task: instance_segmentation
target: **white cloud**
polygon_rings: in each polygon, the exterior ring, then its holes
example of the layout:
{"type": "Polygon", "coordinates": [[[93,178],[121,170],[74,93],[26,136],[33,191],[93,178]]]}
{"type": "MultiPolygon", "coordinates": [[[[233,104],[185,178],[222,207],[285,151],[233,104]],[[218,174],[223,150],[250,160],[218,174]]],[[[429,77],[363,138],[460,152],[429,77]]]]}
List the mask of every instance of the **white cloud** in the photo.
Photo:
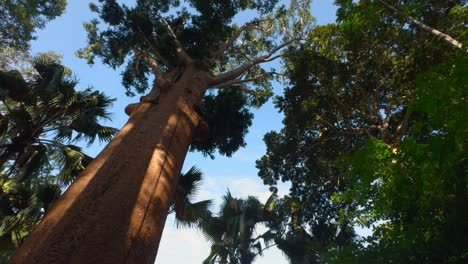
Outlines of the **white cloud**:
{"type": "Polygon", "coordinates": [[[185,228],[177,229],[174,224],[174,219],[171,215],[166,222],[166,227],[165,227],[155,263],[162,264],[170,264],[201,263],[207,256],[210,249],[209,243],[205,241],[202,235],[196,229],[187,229],[185,228]]]}

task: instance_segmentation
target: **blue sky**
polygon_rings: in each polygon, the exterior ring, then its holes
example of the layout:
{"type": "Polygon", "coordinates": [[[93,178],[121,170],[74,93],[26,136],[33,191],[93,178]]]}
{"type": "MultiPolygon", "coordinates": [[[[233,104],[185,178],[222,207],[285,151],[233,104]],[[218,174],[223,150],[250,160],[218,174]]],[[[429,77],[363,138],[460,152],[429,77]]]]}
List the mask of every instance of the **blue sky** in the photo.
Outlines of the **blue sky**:
{"type": "MultiPolygon", "coordinates": [[[[78,88],[83,89],[91,86],[117,99],[112,108],[112,122],[107,124],[118,128],[123,126],[128,119],[123,110],[127,104],[136,102],[138,97],[131,98],[125,96],[119,72],[101,64],[97,60],[95,65],[89,66],[85,60],[77,58],[74,54],[77,50],[86,46],[86,34],[82,26],[82,22],[87,22],[96,16],[88,10],[89,0],[69,0],[68,6],[64,15],[49,23],[44,30],[39,31],[37,35],[38,39],[32,43],[32,53],[53,51],[63,56],[63,64],[71,69],[80,81],[78,88]]],[[[235,197],[244,197],[248,195],[254,195],[264,202],[269,195],[268,187],[263,185],[257,174],[254,161],[265,153],[265,146],[263,142],[263,136],[266,132],[282,129],[282,115],[275,109],[270,101],[260,109],[254,111],[255,118],[246,139],[247,147],[240,150],[230,158],[219,156],[214,160],[204,157],[198,153],[189,153],[185,162],[184,171],[196,164],[204,173],[204,181],[198,196],[200,200],[211,199],[218,201],[228,188],[235,197]]],[[[209,245],[197,230],[176,229],[173,218],[168,216],[156,263],[200,263],[209,253],[209,245]]],[[[332,4],[334,0],[314,0],[312,12],[319,24],[334,22],[336,9],[332,4]]],[[[264,253],[263,257],[257,259],[254,264],[281,264],[287,262],[279,250],[273,248],[264,253]]],[[[95,144],[84,150],[94,157],[105,145],[101,144],[95,144]]],[[[282,184],[279,189],[280,193],[288,193],[288,184],[282,184]]],[[[275,92],[280,93],[282,89],[281,85],[275,84],[275,92]]],[[[121,2],[132,2],[131,0],[121,2]]]]}

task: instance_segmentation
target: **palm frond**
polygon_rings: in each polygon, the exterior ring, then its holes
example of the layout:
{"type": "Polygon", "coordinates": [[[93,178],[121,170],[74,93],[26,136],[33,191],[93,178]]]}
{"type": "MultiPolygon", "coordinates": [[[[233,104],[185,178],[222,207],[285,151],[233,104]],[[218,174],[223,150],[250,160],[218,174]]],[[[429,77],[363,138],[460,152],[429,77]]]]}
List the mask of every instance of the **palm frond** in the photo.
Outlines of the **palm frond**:
{"type": "Polygon", "coordinates": [[[23,153],[21,153],[15,162],[13,166],[13,170],[16,175],[15,179],[19,182],[23,182],[40,174],[40,169],[43,165],[47,158],[47,148],[43,145],[34,145],[32,146],[28,146],[23,153]]]}
{"type": "Polygon", "coordinates": [[[59,185],[55,184],[45,183],[47,184],[42,184],[38,186],[36,192],[35,190],[35,194],[37,198],[41,203],[42,207],[45,210],[49,209],[50,206],[59,198],[61,194],[61,190],[59,185]]]}
{"type": "Polygon", "coordinates": [[[77,132],[76,136],[73,138],[73,142],[77,142],[82,140],[86,140],[89,145],[93,143],[97,137],[101,141],[110,141],[117,132],[118,130],[114,128],[100,125],[96,122],[85,117],[81,117],[72,122],[71,127],[75,131],[77,132]]]}
{"type": "Polygon", "coordinates": [[[96,131],[97,136],[101,142],[107,142],[111,140],[115,135],[118,131],[116,128],[105,126],[98,125],[97,128],[97,133],[96,131]]]}
{"type": "Polygon", "coordinates": [[[201,184],[203,176],[203,174],[200,169],[199,170],[196,166],[192,166],[186,173],[181,173],[179,180],[179,187],[181,187],[185,194],[185,195],[189,200],[195,196],[201,184]]]}
{"type": "Polygon", "coordinates": [[[25,102],[29,100],[32,96],[31,91],[23,77],[21,76],[20,72],[16,71],[10,71],[6,72],[4,71],[0,71],[0,98],[3,99],[9,98],[17,102],[25,102]]]}
{"type": "Polygon", "coordinates": [[[201,225],[201,230],[203,235],[206,240],[213,244],[215,243],[222,242],[222,238],[224,234],[225,227],[223,222],[220,218],[216,217],[211,217],[209,218],[204,220],[201,225]]]}
{"type": "Polygon", "coordinates": [[[57,178],[63,185],[68,185],[74,181],[85,167],[82,162],[85,158],[85,155],[81,152],[79,148],[75,148],[72,144],[71,147],[63,147],[59,150],[61,155],[58,158],[59,163],[62,167],[58,175],[57,174],[57,178]]]}
{"type": "Polygon", "coordinates": [[[68,142],[72,140],[73,130],[71,127],[67,126],[59,126],[53,131],[54,135],[54,140],[61,142],[67,141],[68,142]]]}
{"type": "Polygon", "coordinates": [[[211,246],[211,248],[210,255],[202,262],[205,264],[224,263],[228,264],[228,258],[230,254],[229,250],[221,243],[216,243],[211,246]]]}
{"type": "Polygon", "coordinates": [[[183,211],[176,210],[176,221],[177,227],[188,227],[186,228],[200,227],[202,221],[211,217],[211,213],[209,209],[212,203],[211,199],[198,202],[194,203],[188,203],[190,202],[185,203],[183,211]]]}
{"type": "Polygon", "coordinates": [[[90,144],[97,138],[101,141],[109,141],[118,130],[99,123],[103,119],[110,119],[107,110],[114,100],[97,91],[89,88],[83,91],[75,91],[77,80],[71,75],[71,71],[62,65],[56,56],[39,56],[34,61],[35,72],[32,77],[24,79],[19,72],[8,72],[0,71],[0,101],[0,141],[3,147],[0,151],[1,180],[0,199],[0,236],[15,234],[19,241],[31,230],[59,195],[64,185],[69,185],[90,162],[92,158],[84,154],[78,146],[68,145],[75,140],[86,140],[90,144]]]}

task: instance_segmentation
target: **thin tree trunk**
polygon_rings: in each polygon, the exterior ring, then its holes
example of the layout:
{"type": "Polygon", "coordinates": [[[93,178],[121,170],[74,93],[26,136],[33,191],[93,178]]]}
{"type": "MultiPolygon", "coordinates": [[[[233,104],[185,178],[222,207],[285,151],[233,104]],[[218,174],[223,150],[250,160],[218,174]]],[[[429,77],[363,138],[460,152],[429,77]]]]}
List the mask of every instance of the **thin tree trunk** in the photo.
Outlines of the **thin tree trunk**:
{"type": "Polygon", "coordinates": [[[33,263],[37,264],[64,263],[97,263],[102,264],[126,263],[145,264],[154,263],[170,203],[171,203],[182,165],[191,142],[193,133],[199,121],[199,117],[193,109],[193,105],[201,100],[200,96],[204,93],[207,84],[203,78],[196,78],[197,74],[193,67],[187,67],[181,78],[166,94],[162,94],[158,104],[144,103],[135,111],[127,123],[117,135],[85,170],[77,181],[73,184],[47,213],[39,224],[12,258],[11,263],[33,263]]]}
{"type": "Polygon", "coordinates": [[[400,10],[394,6],[389,4],[386,2],[382,0],[376,0],[378,1],[389,9],[403,16],[416,25],[422,29],[426,31],[443,40],[456,48],[462,49],[462,43],[461,43],[449,35],[446,34],[436,29],[431,27],[416,19],[411,16],[408,15],[400,10]]]}

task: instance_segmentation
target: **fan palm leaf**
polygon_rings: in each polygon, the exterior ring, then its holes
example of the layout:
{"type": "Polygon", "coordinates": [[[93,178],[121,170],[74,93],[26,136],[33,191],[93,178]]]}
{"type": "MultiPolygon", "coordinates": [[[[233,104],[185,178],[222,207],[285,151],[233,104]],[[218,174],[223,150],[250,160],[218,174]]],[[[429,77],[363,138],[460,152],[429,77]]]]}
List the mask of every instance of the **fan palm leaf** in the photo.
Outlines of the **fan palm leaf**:
{"type": "Polygon", "coordinates": [[[170,212],[175,212],[177,226],[188,227],[192,227],[199,226],[203,219],[208,218],[211,214],[209,208],[212,204],[212,200],[205,200],[197,202],[192,202],[201,184],[203,174],[197,167],[193,166],[185,173],[181,173],[173,202],[171,206],[170,212]]]}
{"type": "Polygon", "coordinates": [[[54,58],[46,56],[40,56],[34,60],[35,75],[25,80],[18,71],[0,71],[0,235],[3,242],[8,242],[8,236],[14,243],[15,247],[19,245],[24,237],[29,233],[45,212],[58,197],[63,189],[76,179],[82,170],[88,165],[92,158],[83,153],[82,149],[70,143],[83,141],[89,144],[96,140],[109,141],[118,130],[101,124],[102,119],[109,119],[108,107],[112,104],[113,100],[103,94],[90,88],[79,91],[75,90],[78,81],[71,76],[71,71],[62,65],[54,58]]]}

